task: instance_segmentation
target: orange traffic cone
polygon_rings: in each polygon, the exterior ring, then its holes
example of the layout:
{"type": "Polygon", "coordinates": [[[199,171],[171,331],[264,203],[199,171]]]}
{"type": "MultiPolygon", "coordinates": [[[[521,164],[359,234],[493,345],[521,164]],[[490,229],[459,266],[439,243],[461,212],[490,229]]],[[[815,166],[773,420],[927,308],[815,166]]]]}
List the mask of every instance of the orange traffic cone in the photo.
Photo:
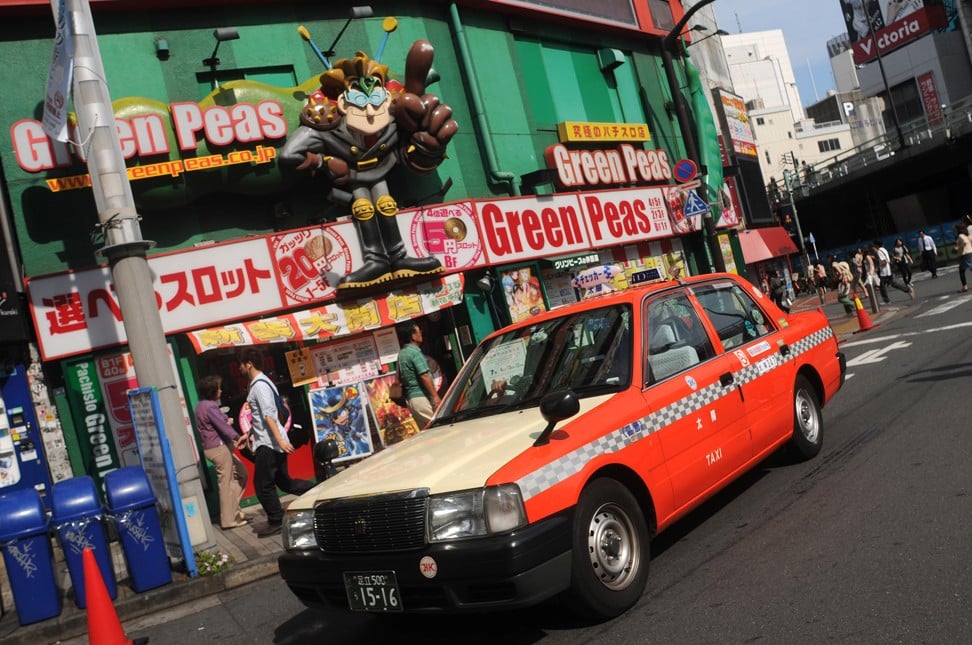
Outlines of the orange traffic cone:
{"type": "Polygon", "coordinates": [[[876,326],[871,320],[858,296],[855,293],[854,297],[854,301],[859,324],[859,329],[856,333],[866,331],[876,327],[876,326]]]}
{"type": "Polygon", "coordinates": [[[129,644],[133,643],[125,635],[118,617],[112,603],[92,549],[86,547],[83,551],[83,562],[84,580],[87,608],[88,639],[91,645],[102,645],[129,644]]]}

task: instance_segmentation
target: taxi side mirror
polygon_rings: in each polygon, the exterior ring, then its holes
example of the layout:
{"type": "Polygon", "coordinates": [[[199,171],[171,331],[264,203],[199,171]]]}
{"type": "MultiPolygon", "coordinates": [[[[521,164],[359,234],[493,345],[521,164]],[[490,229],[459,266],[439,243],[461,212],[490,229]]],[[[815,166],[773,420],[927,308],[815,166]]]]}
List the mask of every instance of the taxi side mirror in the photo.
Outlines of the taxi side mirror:
{"type": "Polygon", "coordinates": [[[579,411],[579,401],[574,393],[570,390],[555,392],[547,395],[540,401],[540,410],[541,414],[548,424],[540,434],[534,443],[534,448],[549,443],[549,437],[558,422],[576,415],[579,411]]]}

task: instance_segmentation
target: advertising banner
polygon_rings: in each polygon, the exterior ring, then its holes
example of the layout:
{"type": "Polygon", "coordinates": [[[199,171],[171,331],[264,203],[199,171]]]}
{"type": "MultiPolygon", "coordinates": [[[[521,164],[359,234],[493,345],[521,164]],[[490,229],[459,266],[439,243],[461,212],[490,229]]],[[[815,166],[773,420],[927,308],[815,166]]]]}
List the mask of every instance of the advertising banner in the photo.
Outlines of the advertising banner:
{"type": "Polygon", "coordinates": [[[85,361],[64,367],[65,389],[69,404],[74,414],[84,469],[94,480],[104,503],[104,475],[123,466],[118,456],[118,441],[112,430],[102,394],[95,361],[85,361]]]}

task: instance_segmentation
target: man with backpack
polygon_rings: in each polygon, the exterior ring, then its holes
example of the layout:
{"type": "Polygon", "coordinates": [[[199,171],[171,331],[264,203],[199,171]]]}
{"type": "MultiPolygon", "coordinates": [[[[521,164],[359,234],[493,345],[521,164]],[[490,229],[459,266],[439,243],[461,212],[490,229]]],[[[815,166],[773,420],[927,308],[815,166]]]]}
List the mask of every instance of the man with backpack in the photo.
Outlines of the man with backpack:
{"type": "Polygon", "coordinates": [[[254,490],[267,516],[267,525],[257,530],[258,538],[280,533],[283,516],[283,510],[276,488],[298,496],[313,487],[313,481],[291,479],[287,466],[287,456],[295,450],[283,429],[289,419],[289,412],[283,404],[275,385],[261,370],[262,358],[260,352],[250,348],[243,355],[240,365],[240,372],[250,380],[247,398],[252,414],[251,443],[254,454],[254,490]]]}

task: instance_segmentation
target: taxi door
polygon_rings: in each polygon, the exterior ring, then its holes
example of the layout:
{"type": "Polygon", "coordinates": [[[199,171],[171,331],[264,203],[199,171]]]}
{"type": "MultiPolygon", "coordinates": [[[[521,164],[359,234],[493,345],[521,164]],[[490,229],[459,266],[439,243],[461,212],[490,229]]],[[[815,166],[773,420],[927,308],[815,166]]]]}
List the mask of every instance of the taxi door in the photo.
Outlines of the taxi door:
{"type": "Polygon", "coordinates": [[[759,453],[792,429],[793,407],[792,391],[795,380],[795,363],[790,356],[791,349],[785,340],[786,332],[780,321],[771,320],[757,301],[760,296],[749,292],[735,283],[727,280],[698,286],[692,290],[717,334],[725,356],[730,359],[730,368],[746,404],[754,453],[759,453]]]}
{"type": "Polygon", "coordinates": [[[652,428],[658,435],[671,481],[676,509],[692,502],[728,476],[751,458],[752,450],[742,398],[732,379],[728,377],[732,356],[717,356],[712,342],[684,288],[651,298],[646,301],[647,344],[645,397],[652,410],[652,428]]]}

